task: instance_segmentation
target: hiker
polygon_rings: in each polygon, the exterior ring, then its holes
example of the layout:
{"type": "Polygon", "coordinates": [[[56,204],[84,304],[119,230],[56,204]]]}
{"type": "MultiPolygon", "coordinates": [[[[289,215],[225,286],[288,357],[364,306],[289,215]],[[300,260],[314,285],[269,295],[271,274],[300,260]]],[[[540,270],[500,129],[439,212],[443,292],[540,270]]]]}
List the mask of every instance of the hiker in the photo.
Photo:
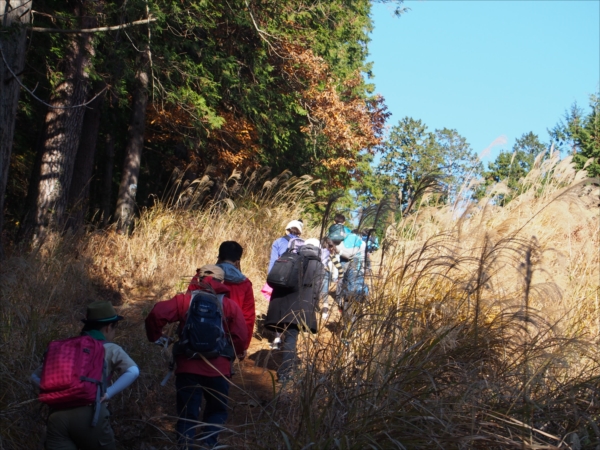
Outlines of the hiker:
{"type": "Polygon", "coordinates": [[[285,229],[286,235],[275,240],[272,245],[271,250],[270,260],[267,273],[271,270],[276,260],[288,249],[288,245],[290,240],[299,238],[301,236],[303,228],[303,223],[299,220],[292,220],[287,224],[285,229]]]}
{"type": "Polygon", "coordinates": [[[350,302],[355,301],[361,302],[369,291],[364,278],[365,270],[364,265],[366,245],[356,231],[352,232],[339,221],[344,216],[340,215],[336,215],[335,222],[328,230],[328,236],[335,244],[340,257],[341,264],[344,270],[343,278],[338,285],[336,299],[341,309],[344,310],[348,308],[350,302]]]}
{"type": "Polygon", "coordinates": [[[334,225],[341,225],[345,231],[346,235],[351,233],[351,230],[347,227],[345,225],[346,219],[344,215],[340,213],[337,213],[334,217],[334,225]]]}
{"type": "Polygon", "coordinates": [[[114,434],[109,420],[110,414],[107,408],[107,402],[134,382],[139,375],[139,370],[136,364],[119,345],[113,343],[118,322],[124,318],[117,314],[112,304],[106,301],[96,301],[88,306],[83,328],[79,337],[51,343],[45,356],[44,364],[32,374],[31,379],[40,389],[40,401],[50,404],[45,446],[46,450],[78,449],[85,450],[116,449],[114,434]],[[68,391],[64,389],[64,378],[79,379],[97,366],[96,378],[83,377],[82,384],[88,383],[81,388],[89,391],[91,386],[91,399],[75,398],[76,383],[70,382],[68,391]],[[82,352],[88,355],[89,359],[72,357],[73,361],[69,365],[69,356],[82,352]],[[109,376],[114,373],[120,375],[111,386],[106,387],[109,376]],[[86,403],[79,406],[72,406],[82,401],[86,403]]]}
{"type": "MultiPolygon", "coordinates": [[[[327,320],[329,316],[329,292],[330,284],[337,281],[343,277],[343,273],[344,271],[340,261],[337,249],[332,240],[327,237],[323,237],[321,244],[321,259],[323,263],[325,271],[321,291],[321,299],[322,307],[321,311],[323,320],[327,320]]],[[[311,240],[309,239],[307,243],[311,240]]]]}
{"type": "Polygon", "coordinates": [[[371,271],[371,254],[379,249],[379,240],[375,232],[377,231],[373,228],[370,229],[367,229],[362,231],[361,236],[362,240],[365,242],[366,248],[366,267],[367,271],[371,271]]]}
{"type": "MultiPolygon", "coordinates": [[[[243,254],[243,248],[238,242],[232,241],[225,241],[220,244],[217,263],[216,265],[222,269],[224,273],[224,279],[223,284],[229,288],[230,292],[228,297],[236,303],[242,311],[247,328],[247,339],[244,348],[246,354],[252,338],[256,316],[255,307],[255,302],[252,283],[241,271],[240,264],[241,258],[243,254]]],[[[197,274],[192,280],[187,291],[192,291],[197,289],[198,275],[199,268],[197,274]]]]}
{"type": "Polygon", "coordinates": [[[180,449],[186,449],[193,444],[203,395],[206,401],[203,414],[202,445],[213,448],[217,443],[219,433],[228,416],[227,405],[229,389],[229,379],[232,375],[232,366],[236,356],[243,360],[247,336],[247,329],[242,311],[235,301],[229,299],[230,289],[222,283],[225,277],[223,269],[215,265],[205,265],[199,269],[196,290],[178,294],[169,300],[156,303],[144,322],[147,336],[150,342],[162,342],[170,338],[163,335],[163,327],[169,323],[179,322],[178,332],[179,340],[174,346],[173,353],[176,366],[176,400],[178,419],[176,427],[180,449]],[[218,302],[217,314],[202,316],[208,309],[207,304],[211,302],[218,302]],[[204,343],[210,347],[209,352],[205,353],[193,349],[204,343]],[[215,325],[222,331],[220,335],[212,335],[215,325]],[[193,315],[195,323],[188,323],[193,315]]]}
{"type": "Polygon", "coordinates": [[[321,291],[323,272],[323,266],[320,255],[320,249],[309,242],[299,247],[297,252],[300,269],[297,273],[294,287],[284,287],[272,285],[273,291],[265,322],[265,327],[283,334],[283,361],[277,372],[277,380],[282,383],[291,377],[296,357],[296,350],[298,335],[302,329],[313,333],[317,331],[316,309],[321,291]]]}
{"type": "MultiPolygon", "coordinates": [[[[299,239],[302,233],[303,228],[303,224],[302,220],[291,220],[285,227],[286,235],[275,240],[272,245],[271,249],[270,260],[267,272],[268,274],[270,272],[275,262],[288,248],[290,240],[299,239]]],[[[271,349],[278,350],[281,342],[281,334],[276,331],[274,341],[270,344],[271,349]]],[[[266,299],[270,301],[272,293],[272,289],[266,282],[261,291],[266,299]]]]}

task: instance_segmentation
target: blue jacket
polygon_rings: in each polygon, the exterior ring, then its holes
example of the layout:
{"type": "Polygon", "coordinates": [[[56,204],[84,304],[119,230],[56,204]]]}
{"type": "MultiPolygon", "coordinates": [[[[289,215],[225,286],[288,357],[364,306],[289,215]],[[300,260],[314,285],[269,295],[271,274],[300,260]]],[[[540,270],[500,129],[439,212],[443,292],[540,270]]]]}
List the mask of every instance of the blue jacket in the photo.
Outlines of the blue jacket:
{"type": "Polygon", "coordinates": [[[267,273],[269,273],[273,266],[275,262],[288,248],[289,240],[294,239],[299,237],[292,234],[288,234],[289,239],[286,239],[286,237],[281,237],[277,239],[273,242],[271,251],[270,260],[267,273]]]}

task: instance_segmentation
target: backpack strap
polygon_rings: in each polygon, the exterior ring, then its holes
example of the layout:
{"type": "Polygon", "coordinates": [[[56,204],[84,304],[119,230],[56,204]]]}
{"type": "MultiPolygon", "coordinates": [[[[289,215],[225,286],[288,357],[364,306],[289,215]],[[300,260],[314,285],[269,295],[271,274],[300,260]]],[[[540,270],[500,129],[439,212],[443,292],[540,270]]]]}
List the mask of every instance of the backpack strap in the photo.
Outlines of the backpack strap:
{"type": "Polygon", "coordinates": [[[235,359],[235,351],[231,337],[231,335],[227,321],[224,311],[223,300],[226,294],[217,294],[217,298],[218,298],[221,309],[222,318],[223,324],[223,329],[225,332],[227,343],[227,345],[231,347],[231,351],[227,353],[227,346],[225,349],[225,354],[219,355],[230,359],[232,365],[231,369],[233,374],[233,362],[235,359]]]}
{"type": "MultiPolygon", "coordinates": [[[[95,427],[99,421],[99,417],[101,409],[101,401],[107,390],[108,380],[108,368],[107,363],[104,357],[101,380],[95,380],[85,377],[81,377],[82,380],[93,382],[97,384],[96,397],[94,408],[94,413],[91,424],[91,427],[95,427]]],[[[103,350],[106,352],[106,349],[103,350]]]]}
{"type": "Polygon", "coordinates": [[[300,247],[301,247],[306,243],[303,239],[299,237],[291,238],[288,237],[288,246],[286,250],[288,252],[290,251],[296,253],[298,252],[300,247]]]}
{"type": "Polygon", "coordinates": [[[282,237],[285,239],[289,242],[292,238],[290,236],[286,235],[282,237]]]}
{"type": "MultiPolygon", "coordinates": [[[[103,395],[102,392],[102,387],[103,383],[101,382],[97,385],[96,398],[94,409],[94,413],[93,418],[91,423],[91,427],[95,427],[99,421],[99,417],[101,408],[101,400],[103,395]]],[[[104,368],[103,371],[104,373],[104,368]]]]}
{"type": "Polygon", "coordinates": [[[220,294],[216,294],[217,298],[219,302],[222,318],[225,319],[224,313],[223,300],[225,296],[224,292],[220,294]]]}

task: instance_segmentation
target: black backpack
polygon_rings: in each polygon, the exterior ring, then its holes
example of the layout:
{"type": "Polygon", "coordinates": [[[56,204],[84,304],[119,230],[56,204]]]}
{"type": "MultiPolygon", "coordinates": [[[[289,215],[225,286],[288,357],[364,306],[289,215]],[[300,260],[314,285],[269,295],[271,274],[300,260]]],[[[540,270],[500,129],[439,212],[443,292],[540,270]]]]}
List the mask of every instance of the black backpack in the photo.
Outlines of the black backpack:
{"type": "Polygon", "coordinates": [[[220,356],[231,357],[230,345],[223,326],[223,300],[224,294],[217,294],[202,290],[192,291],[188,312],[180,336],[176,352],[185,354],[188,358],[197,359],[211,359],[220,356]]]}
{"type": "Polygon", "coordinates": [[[277,259],[267,277],[267,284],[273,288],[299,289],[304,282],[304,275],[306,271],[309,260],[320,260],[319,249],[310,245],[301,245],[303,246],[289,248],[277,259]]]}

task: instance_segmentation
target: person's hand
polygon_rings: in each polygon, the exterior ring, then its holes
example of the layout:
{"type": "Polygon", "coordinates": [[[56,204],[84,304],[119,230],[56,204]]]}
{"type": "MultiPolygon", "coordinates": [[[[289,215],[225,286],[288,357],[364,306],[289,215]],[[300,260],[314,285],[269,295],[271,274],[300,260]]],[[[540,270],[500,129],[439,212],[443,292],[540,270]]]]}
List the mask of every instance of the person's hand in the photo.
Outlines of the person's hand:
{"type": "Polygon", "coordinates": [[[165,347],[169,345],[172,339],[166,336],[162,336],[154,342],[154,344],[165,347]]]}
{"type": "Polygon", "coordinates": [[[245,351],[240,355],[237,355],[238,360],[241,361],[245,359],[247,355],[247,350],[243,350],[245,351]]]}
{"type": "Polygon", "coordinates": [[[108,401],[109,399],[108,400],[107,395],[106,392],[102,397],[101,396],[100,403],[104,403],[108,401]]]}

